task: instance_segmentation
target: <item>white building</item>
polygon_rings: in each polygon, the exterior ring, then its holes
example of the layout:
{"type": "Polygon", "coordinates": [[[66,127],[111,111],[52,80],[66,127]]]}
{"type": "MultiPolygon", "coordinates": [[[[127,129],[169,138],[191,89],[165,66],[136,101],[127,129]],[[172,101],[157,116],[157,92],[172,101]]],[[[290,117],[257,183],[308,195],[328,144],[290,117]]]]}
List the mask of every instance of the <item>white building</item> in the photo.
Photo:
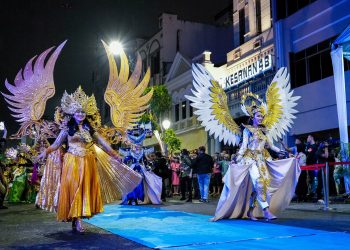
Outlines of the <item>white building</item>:
{"type": "Polygon", "coordinates": [[[159,16],[159,31],[137,49],[141,56],[145,65],[150,66],[152,79],[150,84],[164,84],[165,78],[168,73],[177,52],[179,52],[188,58],[192,58],[203,52],[205,50],[210,50],[217,51],[216,55],[214,59],[217,62],[224,62],[225,58],[226,49],[232,40],[232,32],[230,32],[230,27],[219,27],[212,25],[187,21],[178,19],[177,15],[164,13],[159,16]]]}
{"type": "MultiPolygon", "coordinates": [[[[202,55],[203,51],[207,50],[216,51],[212,60],[217,63],[221,64],[225,62],[226,53],[233,40],[232,26],[223,25],[228,22],[225,12],[218,15],[218,21],[221,25],[213,25],[179,20],[176,15],[168,14],[162,14],[159,18],[160,30],[141,46],[137,50],[140,54],[143,60],[144,64],[150,66],[152,79],[150,85],[159,84],[165,84],[167,87],[172,98],[172,108],[167,116],[171,121],[173,129],[182,142],[182,147],[191,150],[203,145],[207,147],[209,153],[214,153],[214,149],[211,146],[212,142],[208,138],[207,134],[194,117],[192,108],[189,104],[189,100],[185,99],[185,94],[189,94],[192,86],[192,76],[191,69],[192,59],[198,60],[198,55],[202,55]]],[[[154,138],[144,141],[145,146],[153,145],[157,143],[154,138]]]]}

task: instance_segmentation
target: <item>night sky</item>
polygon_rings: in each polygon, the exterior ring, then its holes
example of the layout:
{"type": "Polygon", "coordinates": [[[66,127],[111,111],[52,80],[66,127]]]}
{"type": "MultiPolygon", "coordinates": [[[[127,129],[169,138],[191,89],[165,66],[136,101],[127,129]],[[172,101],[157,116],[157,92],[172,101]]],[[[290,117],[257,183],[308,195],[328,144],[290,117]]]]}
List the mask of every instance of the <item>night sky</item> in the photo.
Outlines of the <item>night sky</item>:
{"type": "MultiPolygon", "coordinates": [[[[107,59],[101,46],[100,39],[108,42],[115,39],[120,39],[128,48],[128,42],[136,38],[147,38],[158,32],[158,16],[163,12],[178,14],[178,18],[185,20],[212,23],[216,14],[230,4],[232,0],[186,0],[105,0],[98,1],[86,0],[12,0],[1,2],[0,11],[1,34],[0,39],[0,91],[8,93],[5,89],[4,82],[6,77],[11,84],[17,73],[32,56],[39,54],[51,46],[56,46],[68,38],[68,41],[57,60],[54,75],[56,90],[56,95],[48,101],[45,116],[49,119],[53,119],[54,107],[58,105],[65,88],[69,93],[74,91],[80,83],[89,95],[96,86],[92,86],[93,74],[108,74],[107,59]]],[[[5,121],[10,134],[15,133],[19,126],[10,115],[3,97],[0,95],[0,121],[5,121]]],[[[101,82],[102,89],[106,86],[106,82],[101,82]]],[[[105,79],[106,75],[100,78],[105,79]]]]}

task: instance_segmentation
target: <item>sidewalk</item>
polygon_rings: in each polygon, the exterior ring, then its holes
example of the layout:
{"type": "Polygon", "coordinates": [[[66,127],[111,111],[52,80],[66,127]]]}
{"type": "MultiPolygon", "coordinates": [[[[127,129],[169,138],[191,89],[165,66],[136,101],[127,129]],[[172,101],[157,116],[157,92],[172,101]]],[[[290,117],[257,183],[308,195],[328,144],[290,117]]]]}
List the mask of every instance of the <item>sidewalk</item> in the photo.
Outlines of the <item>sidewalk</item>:
{"type": "MultiPolygon", "coordinates": [[[[290,210],[295,210],[314,211],[324,211],[325,206],[323,204],[317,203],[308,203],[304,202],[302,203],[291,203],[287,209],[290,210]]],[[[329,212],[338,213],[346,213],[350,214],[350,204],[344,204],[346,203],[340,204],[336,204],[330,203],[329,206],[329,212]]]]}
{"type": "MultiPolygon", "coordinates": [[[[214,215],[216,207],[219,198],[212,198],[209,203],[202,203],[197,200],[193,200],[191,204],[184,201],[180,201],[178,197],[171,197],[173,198],[168,198],[164,208],[171,210],[183,211],[202,214],[210,215],[214,215]],[[197,203],[199,205],[193,205],[197,203]]],[[[296,203],[298,202],[292,202],[287,208],[286,210],[310,211],[317,212],[325,212],[324,205],[320,203],[306,202],[296,203]]],[[[331,202],[329,205],[329,212],[336,213],[341,213],[350,214],[350,203],[343,203],[339,202],[335,203],[331,202]]]]}

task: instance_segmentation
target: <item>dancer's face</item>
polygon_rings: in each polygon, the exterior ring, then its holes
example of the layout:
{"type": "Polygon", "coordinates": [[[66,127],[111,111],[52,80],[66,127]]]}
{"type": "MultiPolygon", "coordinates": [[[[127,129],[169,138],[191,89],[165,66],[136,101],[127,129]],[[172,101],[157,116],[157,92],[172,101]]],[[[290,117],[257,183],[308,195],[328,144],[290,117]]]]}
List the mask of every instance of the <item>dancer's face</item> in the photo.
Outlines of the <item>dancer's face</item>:
{"type": "Polygon", "coordinates": [[[256,112],[254,115],[253,121],[253,125],[256,126],[261,125],[264,118],[264,117],[261,112],[256,112]]]}
{"type": "Polygon", "coordinates": [[[77,124],[81,123],[82,122],[83,122],[86,117],[85,111],[84,113],[82,110],[80,110],[75,113],[74,114],[74,118],[77,124]]]}

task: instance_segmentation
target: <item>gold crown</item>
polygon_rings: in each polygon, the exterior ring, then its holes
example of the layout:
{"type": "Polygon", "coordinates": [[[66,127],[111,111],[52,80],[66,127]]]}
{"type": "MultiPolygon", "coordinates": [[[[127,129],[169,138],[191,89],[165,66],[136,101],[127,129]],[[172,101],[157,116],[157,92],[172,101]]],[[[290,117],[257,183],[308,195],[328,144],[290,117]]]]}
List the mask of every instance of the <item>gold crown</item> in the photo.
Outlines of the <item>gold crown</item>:
{"type": "Polygon", "coordinates": [[[249,116],[254,117],[254,114],[258,112],[261,112],[264,116],[266,112],[265,111],[264,103],[259,97],[259,96],[252,93],[248,93],[242,96],[241,104],[241,107],[244,113],[249,116]],[[250,105],[246,104],[248,97],[252,100],[250,105]]]}
{"type": "Polygon", "coordinates": [[[69,95],[65,90],[65,92],[61,100],[61,107],[63,112],[67,114],[72,115],[78,111],[82,111],[86,113],[87,115],[91,115],[95,114],[98,110],[96,105],[96,101],[94,95],[88,97],[82,89],[80,85],[77,90],[72,94],[69,95]]]}

